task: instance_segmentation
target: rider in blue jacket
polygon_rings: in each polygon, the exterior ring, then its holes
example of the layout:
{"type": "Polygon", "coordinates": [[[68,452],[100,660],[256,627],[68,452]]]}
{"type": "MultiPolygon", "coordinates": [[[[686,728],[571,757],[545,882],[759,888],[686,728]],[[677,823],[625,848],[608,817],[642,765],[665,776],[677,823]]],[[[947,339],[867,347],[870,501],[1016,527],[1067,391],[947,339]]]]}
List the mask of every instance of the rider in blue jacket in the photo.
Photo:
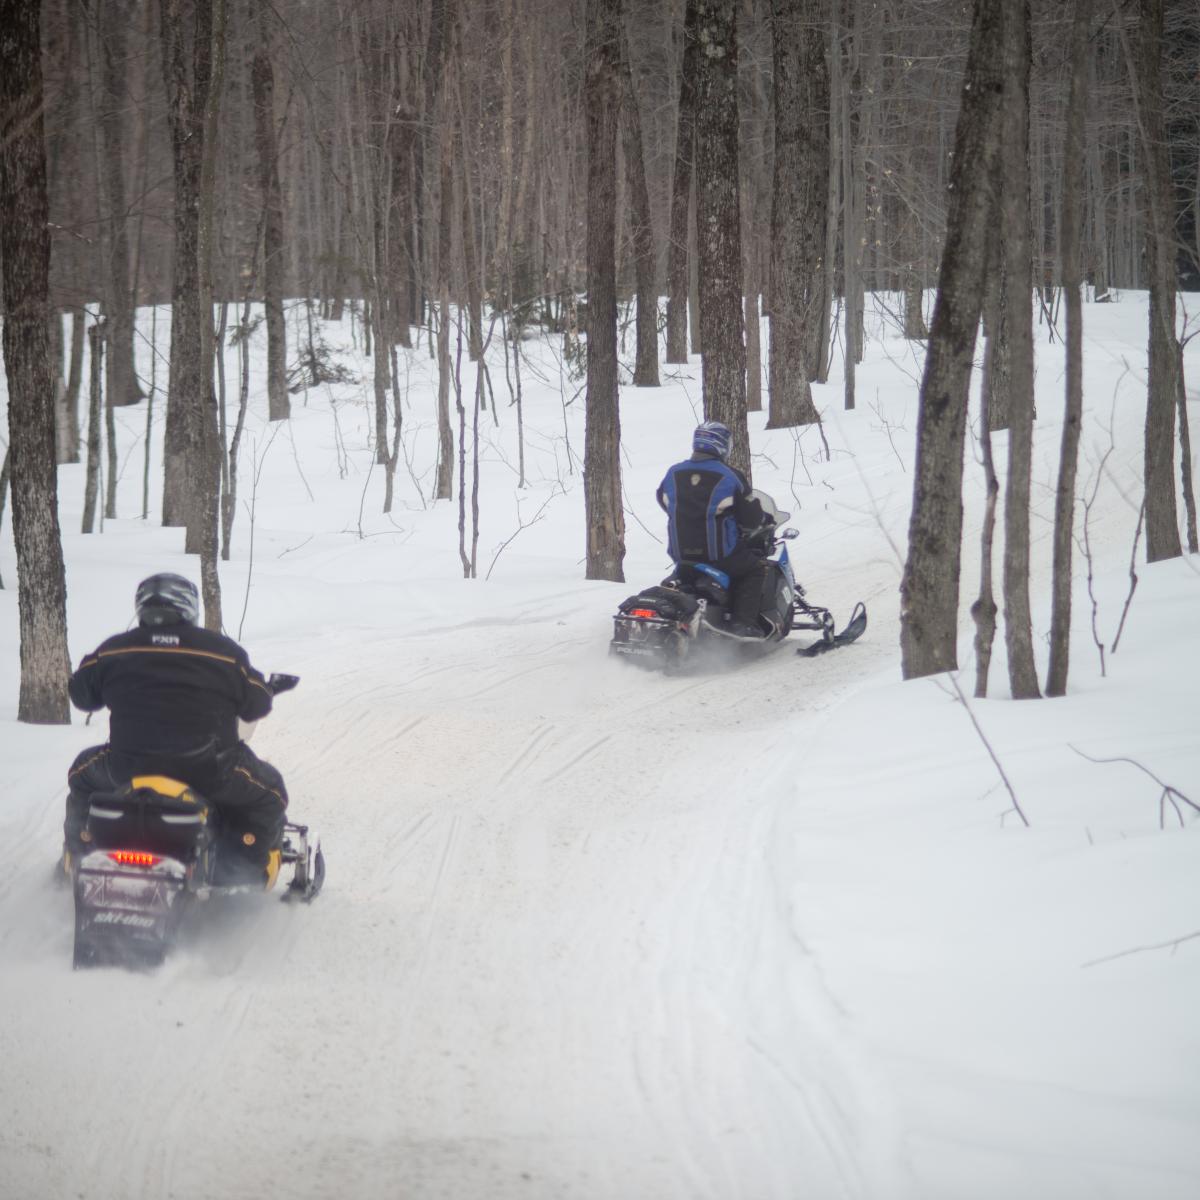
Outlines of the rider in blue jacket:
{"type": "Polygon", "coordinates": [[[739,637],[757,637],[763,634],[758,619],[767,572],[763,551],[748,543],[746,536],[764,524],[764,513],[745,476],[727,462],[732,440],[730,430],[720,422],[706,421],[694,430],[691,457],[670,467],[657,490],[657,499],[668,515],[668,551],[675,564],[704,562],[730,575],[732,590],[732,621],[727,631],[739,637]]]}

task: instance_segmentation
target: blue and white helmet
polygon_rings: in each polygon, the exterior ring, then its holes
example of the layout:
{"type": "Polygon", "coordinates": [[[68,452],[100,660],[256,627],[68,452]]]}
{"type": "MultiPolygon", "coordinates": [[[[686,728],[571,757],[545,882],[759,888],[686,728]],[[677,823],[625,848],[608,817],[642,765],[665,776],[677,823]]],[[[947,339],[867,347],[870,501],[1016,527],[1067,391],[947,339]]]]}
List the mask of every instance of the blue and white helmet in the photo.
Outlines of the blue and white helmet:
{"type": "Polygon", "coordinates": [[[724,424],[714,421],[706,421],[697,427],[693,435],[692,443],[693,451],[713,455],[723,462],[727,461],[732,443],[731,431],[724,424]]]}

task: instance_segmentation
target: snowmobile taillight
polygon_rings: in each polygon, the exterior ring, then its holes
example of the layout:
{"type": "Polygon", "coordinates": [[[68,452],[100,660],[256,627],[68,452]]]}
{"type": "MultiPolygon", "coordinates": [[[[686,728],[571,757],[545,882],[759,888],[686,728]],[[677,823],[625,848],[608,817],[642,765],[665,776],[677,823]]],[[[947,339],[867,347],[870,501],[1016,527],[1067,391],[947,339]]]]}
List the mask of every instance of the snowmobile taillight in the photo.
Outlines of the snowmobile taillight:
{"type": "Polygon", "coordinates": [[[125,850],[109,851],[108,857],[120,865],[143,867],[153,867],[162,861],[161,856],[144,852],[125,850]]]}
{"type": "Polygon", "coordinates": [[[659,615],[655,610],[649,609],[631,609],[629,615],[633,617],[644,619],[657,619],[659,615]]]}

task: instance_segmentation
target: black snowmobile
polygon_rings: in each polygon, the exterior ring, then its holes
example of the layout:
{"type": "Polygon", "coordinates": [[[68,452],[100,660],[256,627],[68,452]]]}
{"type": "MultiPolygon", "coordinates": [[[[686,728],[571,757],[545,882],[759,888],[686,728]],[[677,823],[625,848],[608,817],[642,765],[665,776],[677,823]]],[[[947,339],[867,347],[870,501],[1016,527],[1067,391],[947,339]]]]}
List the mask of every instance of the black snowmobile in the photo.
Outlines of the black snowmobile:
{"type": "Polygon", "coordinates": [[[765,515],[764,525],[749,536],[750,544],[762,550],[771,569],[758,616],[759,637],[736,637],[731,631],[730,576],[704,562],[682,563],[659,585],[647,588],[622,602],[615,617],[610,653],[648,667],[675,670],[704,657],[719,646],[748,654],[774,648],[794,630],[819,631],[821,639],[797,650],[800,655],[812,657],[857,640],[868,626],[865,605],[858,602],[846,627],[838,633],[830,610],[808,603],[804,589],[795,580],[786,543],[799,535],[794,528],[780,528],[791,514],[779,510],[771,496],[757,490],[753,493],[765,515]]]}
{"type": "MultiPolygon", "coordinates": [[[[326,868],[318,835],[306,825],[285,823],[279,862],[272,862],[272,879],[248,881],[223,861],[220,816],[201,794],[180,781],[161,775],[141,775],[115,791],[92,793],[81,836],[85,851],[64,861],[73,884],[75,920],[73,967],[98,965],[145,967],[160,965],[173,945],[182,921],[193,903],[215,896],[264,891],[276,882],[275,872],[290,872],[283,899],[311,901],[322,888],[326,868]]],[[[298,676],[271,675],[269,685],[275,694],[297,686],[298,676]]]]}

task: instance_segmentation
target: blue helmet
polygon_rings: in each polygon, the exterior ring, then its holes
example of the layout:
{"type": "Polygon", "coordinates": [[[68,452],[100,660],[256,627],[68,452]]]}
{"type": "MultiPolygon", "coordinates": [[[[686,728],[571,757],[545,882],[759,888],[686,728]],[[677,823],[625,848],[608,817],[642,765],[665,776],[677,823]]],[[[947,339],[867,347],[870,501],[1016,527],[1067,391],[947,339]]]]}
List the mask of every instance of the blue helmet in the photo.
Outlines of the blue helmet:
{"type": "Polygon", "coordinates": [[[693,451],[713,455],[723,462],[727,461],[732,443],[732,432],[722,423],[714,421],[707,421],[697,427],[693,435],[692,443],[693,451]]]}

